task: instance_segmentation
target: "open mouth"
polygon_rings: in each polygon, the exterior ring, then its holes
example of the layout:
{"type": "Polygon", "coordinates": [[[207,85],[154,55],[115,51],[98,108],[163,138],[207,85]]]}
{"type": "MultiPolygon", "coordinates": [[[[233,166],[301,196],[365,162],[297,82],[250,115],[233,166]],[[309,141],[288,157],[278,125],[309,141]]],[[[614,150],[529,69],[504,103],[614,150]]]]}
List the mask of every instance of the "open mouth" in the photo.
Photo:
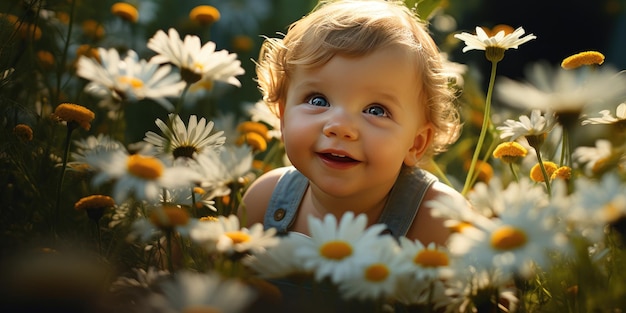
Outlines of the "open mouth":
{"type": "Polygon", "coordinates": [[[338,154],[332,153],[320,153],[320,156],[324,159],[328,160],[329,161],[347,163],[355,163],[360,161],[351,158],[345,155],[338,154]]]}

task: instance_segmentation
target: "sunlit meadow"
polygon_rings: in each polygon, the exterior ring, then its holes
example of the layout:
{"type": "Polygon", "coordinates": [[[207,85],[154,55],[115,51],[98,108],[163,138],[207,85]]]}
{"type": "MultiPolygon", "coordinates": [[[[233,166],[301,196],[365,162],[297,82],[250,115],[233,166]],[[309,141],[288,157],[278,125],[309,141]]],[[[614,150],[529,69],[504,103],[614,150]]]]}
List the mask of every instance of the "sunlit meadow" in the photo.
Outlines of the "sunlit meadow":
{"type": "Polygon", "coordinates": [[[293,233],[282,237],[258,224],[245,228],[245,212],[237,212],[246,187],[265,171],[289,164],[282,147],[279,120],[260,98],[253,77],[254,59],[268,23],[280,30],[313,7],[316,1],[239,0],[235,1],[159,1],[11,0],[0,6],[0,210],[1,236],[0,312],[265,312],[282,297],[267,280],[282,278],[328,287],[345,300],[372,303],[372,312],[385,312],[393,307],[423,312],[622,312],[626,307],[626,171],[626,75],[607,61],[601,51],[572,51],[556,65],[539,59],[526,65],[525,79],[517,80],[498,75],[498,67],[512,51],[523,52],[525,46],[541,38],[541,29],[526,30],[522,25],[480,25],[468,32],[441,26],[442,20],[454,19],[440,10],[448,1],[405,1],[448,38],[441,48],[451,88],[456,91],[464,129],[457,143],[431,161],[426,168],[463,194],[470,204],[433,200],[436,215],[445,218],[451,234],[447,247],[380,234],[383,225],[368,227],[365,215],[309,219],[310,237],[293,233]],[[451,57],[453,49],[479,56],[491,68],[482,91],[472,66],[455,62],[451,57]]]}

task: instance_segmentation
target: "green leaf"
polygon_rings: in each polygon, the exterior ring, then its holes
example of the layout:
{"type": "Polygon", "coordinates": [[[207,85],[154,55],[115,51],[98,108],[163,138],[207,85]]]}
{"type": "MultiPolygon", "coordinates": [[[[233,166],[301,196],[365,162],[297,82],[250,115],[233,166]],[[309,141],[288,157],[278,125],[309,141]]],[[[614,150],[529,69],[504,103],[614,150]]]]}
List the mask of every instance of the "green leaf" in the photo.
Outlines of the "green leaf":
{"type": "Polygon", "coordinates": [[[430,20],[435,9],[441,5],[442,0],[405,0],[405,5],[411,9],[415,9],[419,17],[424,21],[430,20]]]}

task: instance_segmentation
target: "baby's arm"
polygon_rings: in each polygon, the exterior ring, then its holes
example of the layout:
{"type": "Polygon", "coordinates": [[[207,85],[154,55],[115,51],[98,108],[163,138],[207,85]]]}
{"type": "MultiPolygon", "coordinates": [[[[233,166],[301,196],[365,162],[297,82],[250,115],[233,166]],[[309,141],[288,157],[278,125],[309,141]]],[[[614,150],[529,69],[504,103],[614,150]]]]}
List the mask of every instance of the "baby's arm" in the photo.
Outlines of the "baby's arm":
{"type": "Polygon", "coordinates": [[[450,236],[450,230],[445,227],[444,224],[445,219],[432,217],[431,213],[432,207],[428,205],[428,202],[439,197],[447,197],[458,198],[466,202],[465,198],[458,192],[446,184],[439,182],[435,182],[427,192],[418,211],[417,215],[413,222],[413,224],[407,233],[406,237],[413,240],[418,239],[422,244],[427,245],[432,242],[434,242],[438,245],[445,246],[449,236],[450,236]]]}
{"type": "Polygon", "coordinates": [[[242,225],[247,227],[256,223],[263,223],[265,213],[275,187],[280,177],[289,168],[276,168],[262,175],[253,182],[248,188],[244,194],[242,201],[242,203],[238,209],[238,215],[241,221],[242,225]]]}

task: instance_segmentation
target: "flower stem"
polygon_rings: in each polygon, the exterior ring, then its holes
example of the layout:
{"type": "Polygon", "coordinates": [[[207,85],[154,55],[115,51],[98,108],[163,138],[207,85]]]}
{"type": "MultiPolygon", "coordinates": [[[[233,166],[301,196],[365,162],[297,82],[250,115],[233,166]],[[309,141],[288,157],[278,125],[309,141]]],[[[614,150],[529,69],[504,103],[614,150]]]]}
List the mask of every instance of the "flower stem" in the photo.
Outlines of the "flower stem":
{"type": "Polygon", "coordinates": [[[71,139],[71,135],[76,126],[74,122],[68,122],[67,126],[67,130],[66,137],[64,143],[64,152],[62,162],[61,172],[59,177],[59,181],[57,185],[56,196],[55,208],[52,226],[52,230],[55,240],[57,235],[56,233],[59,220],[60,208],[61,197],[62,191],[62,186],[64,181],[65,171],[67,166],[67,162],[69,154],[71,139]]]}
{"type": "Polygon", "coordinates": [[[58,66],[58,69],[56,75],[56,88],[54,98],[53,98],[57,103],[60,102],[61,86],[61,81],[63,72],[65,68],[70,42],[70,37],[72,32],[76,1],[75,0],[71,0],[70,10],[69,17],[67,32],[67,37],[64,43],[63,51],[61,57],[61,61],[58,66]]]}
{"type": "Polygon", "coordinates": [[[190,83],[186,83],[184,88],[182,91],[180,98],[179,98],[175,108],[174,114],[177,115],[182,111],[182,107],[184,102],[184,99],[191,85],[190,83]]]}
{"type": "Polygon", "coordinates": [[[170,273],[174,273],[174,269],[173,262],[172,257],[173,259],[172,250],[172,231],[169,230],[165,232],[166,238],[166,255],[168,267],[168,269],[170,273]]]}
{"type": "Polygon", "coordinates": [[[514,167],[514,165],[511,161],[511,163],[509,163],[509,167],[511,171],[511,172],[513,175],[516,182],[519,182],[519,178],[517,173],[514,167]]]}
{"type": "Polygon", "coordinates": [[[551,190],[550,183],[548,175],[542,160],[540,151],[537,149],[535,149],[537,157],[538,162],[543,176],[547,191],[549,197],[551,194],[551,190]]]}
{"type": "Polygon", "coordinates": [[[492,61],[492,66],[487,94],[485,104],[482,126],[477,145],[475,149],[468,173],[467,174],[464,186],[462,192],[463,195],[466,195],[470,188],[473,180],[476,164],[484,142],[490,123],[490,112],[491,102],[495,80],[496,75],[497,63],[499,61],[492,61]]]}

